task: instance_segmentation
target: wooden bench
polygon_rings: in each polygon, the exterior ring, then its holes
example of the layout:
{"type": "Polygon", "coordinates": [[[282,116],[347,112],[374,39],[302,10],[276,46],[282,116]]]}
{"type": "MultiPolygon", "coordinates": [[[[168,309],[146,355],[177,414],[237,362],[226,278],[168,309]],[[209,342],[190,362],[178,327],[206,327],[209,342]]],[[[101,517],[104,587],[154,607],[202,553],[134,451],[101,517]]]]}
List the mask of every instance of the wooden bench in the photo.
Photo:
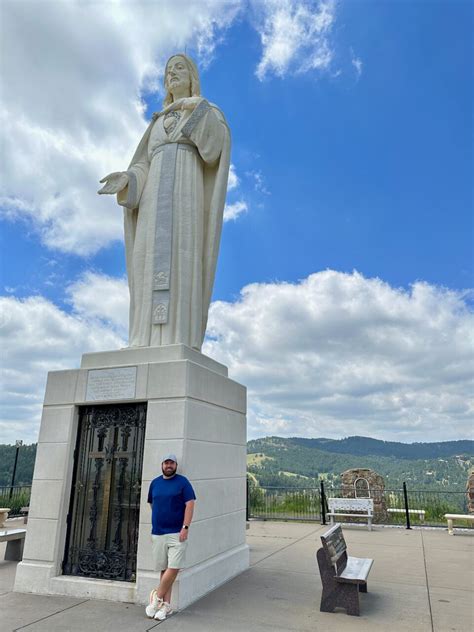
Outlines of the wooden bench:
{"type": "Polygon", "coordinates": [[[448,514],[448,513],[443,516],[447,519],[448,531],[448,535],[454,535],[453,520],[461,520],[474,521],[474,514],[448,514]]]}
{"type": "Polygon", "coordinates": [[[320,608],[320,612],[334,612],[336,607],[345,608],[348,615],[359,616],[359,592],[367,592],[367,579],[373,563],[372,559],[349,557],[347,553],[347,547],[340,524],[335,524],[331,529],[321,536],[322,547],[318,550],[316,555],[323,587],[320,608]]]}
{"type": "Polygon", "coordinates": [[[367,519],[368,529],[370,532],[372,529],[373,507],[373,499],[367,498],[329,498],[328,503],[329,511],[327,515],[329,516],[331,525],[335,524],[334,516],[357,517],[362,517],[367,519]]]}
{"type": "Polygon", "coordinates": [[[0,530],[0,542],[7,542],[7,544],[4,559],[12,561],[21,561],[23,553],[24,542],[26,533],[26,529],[14,529],[10,530],[0,530]]]}
{"type": "MultiPolygon", "coordinates": [[[[418,515],[418,517],[420,521],[424,521],[425,517],[425,510],[417,509],[410,509],[408,510],[409,514],[418,515]]],[[[386,513],[401,514],[406,514],[406,510],[401,508],[388,508],[386,513]]]]}
{"type": "Polygon", "coordinates": [[[0,508],[0,527],[1,529],[4,525],[6,518],[7,520],[8,514],[11,510],[10,508],[0,508]]]}

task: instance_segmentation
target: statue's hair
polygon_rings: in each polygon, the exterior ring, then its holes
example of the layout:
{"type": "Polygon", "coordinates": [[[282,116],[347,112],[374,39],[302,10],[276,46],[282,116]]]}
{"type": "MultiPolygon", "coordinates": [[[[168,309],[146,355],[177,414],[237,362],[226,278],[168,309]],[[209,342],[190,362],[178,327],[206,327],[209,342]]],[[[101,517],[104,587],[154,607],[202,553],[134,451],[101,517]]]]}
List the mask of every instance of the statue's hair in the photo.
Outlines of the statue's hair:
{"type": "Polygon", "coordinates": [[[197,66],[193,60],[185,54],[181,53],[178,53],[171,56],[168,60],[165,67],[164,80],[165,90],[167,90],[165,98],[163,102],[163,107],[165,108],[173,102],[173,97],[166,87],[166,82],[167,68],[170,61],[176,57],[182,57],[190,73],[191,81],[191,96],[201,96],[199,76],[197,66]]]}

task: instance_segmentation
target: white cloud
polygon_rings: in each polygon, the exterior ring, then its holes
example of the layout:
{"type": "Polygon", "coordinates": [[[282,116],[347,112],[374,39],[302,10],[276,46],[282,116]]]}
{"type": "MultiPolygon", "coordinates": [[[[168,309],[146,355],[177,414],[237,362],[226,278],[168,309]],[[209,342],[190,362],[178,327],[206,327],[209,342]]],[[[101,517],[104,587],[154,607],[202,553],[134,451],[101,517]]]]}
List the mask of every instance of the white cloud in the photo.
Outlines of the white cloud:
{"type": "MultiPolygon", "coordinates": [[[[223,222],[234,221],[242,214],[248,212],[248,205],[243,199],[232,202],[227,201],[224,208],[223,222]]],[[[229,171],[228,192],[234,191],[234,198],[239,193],[235,190],[240,187],[241,182],[236,172],[235,165],[231,163],[229,171]]]]}
{"type": "Polygon", "coordinates": [[[115,278],[89,271],[67,288],[67,294],[76,314],[88,320],[98,319],[104,325],[108,325],[125,339],[128,334],[129,302],[129,294],[127,280],[123,278],[115,278]]]}
{"type": "Polygon", "coordinates": [[[4,157],[0,196],[3,213],[10,218],[25,217],[35,225],[46,245],[67,252],[90,254],[122,236],[122,213],[112,197],[98,196],[99,179],[110,171],[125,169],[145,125],[141,95],[143,90],[162,90],[158,80],[167,56],[178,49],[196,49],[202,64],[207,64],[225,29],[232,23],[240,8],[239,0],[174,0],[169,2],[125,1],[85,3],[80,0],[38,3],[33,0],[5,0],[2,4],[2,78],[4,87],[0,120],[4,157]]]}
{"type": "Polygon", "coordinates": [[[207,340],[204,351],[229,366],[231,376],[249,387],[249,436],[272,434],[337,437],[358,434],[403,441],[452,439],[471,436],[473,416],[473,368],[474,362],[473,317],[462,294],[422,283],[415,283],[410,291],[394,288],[378,279],[367,279],[358,273],[346,274],[329,270],[313,274],[298,284],[284,283],[252,284],[242,289],[241,298],[237,303],[216,302],[211,307],[207,340]]]}
{"type": "MultiPolygon", "coordinates": [[[[464,294],[418,282],[408,291],[391,287],[378,279],[367,279],[358,273],[346,274],[329,270],[311,275],[299,283],[252,284],[243,288],[240,300],[234,303],[216,302],[211,305],[208,333],[203,352],[229,366],[231,376],[249,388],[249,437],[271,434],[338,437],[356,434],[405,441],[446,440],[467,437],[472,433],[474,360],[473,319],[464,294]]],[[[125,280],[88,272],[66,290],[73,311],[69,314],[39,295],[22,300],[11,297],[0,298],[0,334],[4,367],[0,444],[18,439],[36,441],[47,371],[77,367],[83,352],[122,348],[126,343],[128,292],[125,280]]]]}
{"type": "Polygon", "coordinates": [[[361,59],[357,57],[352,57],[351,62],[355,69],[357,77],[358,78],[360,77],[362,73],[363,63],[361,59]]]}
{"type": "Polygon", "coordinates": [[[252,189],[259,194],[270,195],[266,187],[263,175],[261,171],[247,171],[243,180],[243,185],[236,172],[235,165],[230,164],[228,191],[229,193],[224,210],[223,222],[234,221],[243,214],[248,212],[249,208],[248,202],[241,198],[246,196],[251,192],[248,179],[251,180],[252,189]],[[231,202],[229,198],[235,200],[231,202]]]}
{"type": "Polygon", "coordinates": [[[2,360],[4,367],[2,378],[2,420],[0,424],[0,443],[10,443],[19,437],[28,442],[36,441],[46,380],[47,372],[53,370],[69,369],[78,367],[82,353],[124,347],[124,341],[111,327],[103,324],[97,319],[89,319],[79,314],[67,314],[52,303],[41,297],[32,297],[22,300],[4,296],[0,301],[0,334],[2,350],[2,360]]]}
{"type": "Polygon", "coordinates": [[[224,210],[224,217],[223,215],[224,222],[235,220],[243,213],[248,212],[248,206],[246,202],[241,200],[231,204],[226,204],[224,210]]]}
{"type": "Polygon", "coordinates": [[[238,187],[240,183],[240,179],[238,177],[235,169],[235,165],[231,163],[230,165],[228,183],[228,191],[234,190],[234,189],[238,187]]]}
{"type": "Polygon", "coordinates": [[[261,171],[249,171],[245,173],[249,177],[253,179],[254,183],[254,190],[265,195],[270,195],[270,193],[266,186],[264,177],[261,171]]]}
{"type": "Polygon", "coordinates": [[[256,24],[262,43],[262,57],[257,67],[256,74],[261,81],[271,73],[282,77],[288,72],[306,72],[310,70],[325,70],[329,68],[334,55],[329,37],[335,20],[336,4],[334,0],[267,0],[262,3],[255,1],[254,5],[257,17],[256,24]]]}
{"type": "Polygon", "coordinates": [[[110,350],[125,347],[128,336],[128,316],[129,298],[127,280],[105,276],[89,271],[65,290],[73,312],[67,313],[41,296],[30,297],[22,300],[11,297],[0,297],[0,339],[3,352],[2,359],[3,367],[2,420],[0,424],[0,443],[12,442],[18,437],[30,442],[36,441],[46,380],[47,371],[75,368],[79,366],[81,355],[86,352],[110,350]]]}

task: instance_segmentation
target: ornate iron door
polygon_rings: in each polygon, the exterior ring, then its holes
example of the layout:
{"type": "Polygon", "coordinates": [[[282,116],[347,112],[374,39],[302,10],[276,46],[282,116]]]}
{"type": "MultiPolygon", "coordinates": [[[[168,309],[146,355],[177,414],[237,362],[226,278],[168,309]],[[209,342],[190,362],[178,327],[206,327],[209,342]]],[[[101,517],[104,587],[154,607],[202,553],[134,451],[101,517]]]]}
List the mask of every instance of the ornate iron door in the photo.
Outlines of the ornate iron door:
{"type": "Polygon", "coordinates": [[[141,482],[146,412],[146,403],[81,407],[80,412],[78,437],[75,455],[74,473],[63,569],[64,574],[127,581],[135,581],[141,482]]]}

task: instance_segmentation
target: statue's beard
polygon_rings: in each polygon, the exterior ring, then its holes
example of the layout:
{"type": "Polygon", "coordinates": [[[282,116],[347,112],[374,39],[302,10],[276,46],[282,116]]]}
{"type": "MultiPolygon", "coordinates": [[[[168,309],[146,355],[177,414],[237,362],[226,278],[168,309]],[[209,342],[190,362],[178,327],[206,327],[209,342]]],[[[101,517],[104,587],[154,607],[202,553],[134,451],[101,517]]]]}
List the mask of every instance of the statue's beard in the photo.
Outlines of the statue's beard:
{"type": "Polygon", "coordinates": [[[173,98],[175,98],[174,92],[177,91],[182,92],[185,88],[187,93],[186,97],[187,96],[191,96],[191,87],[190,82],[178,78],[178,80],[174,81],[170,81],[168,85],[168,92],[172,94],[173,98]]]}

